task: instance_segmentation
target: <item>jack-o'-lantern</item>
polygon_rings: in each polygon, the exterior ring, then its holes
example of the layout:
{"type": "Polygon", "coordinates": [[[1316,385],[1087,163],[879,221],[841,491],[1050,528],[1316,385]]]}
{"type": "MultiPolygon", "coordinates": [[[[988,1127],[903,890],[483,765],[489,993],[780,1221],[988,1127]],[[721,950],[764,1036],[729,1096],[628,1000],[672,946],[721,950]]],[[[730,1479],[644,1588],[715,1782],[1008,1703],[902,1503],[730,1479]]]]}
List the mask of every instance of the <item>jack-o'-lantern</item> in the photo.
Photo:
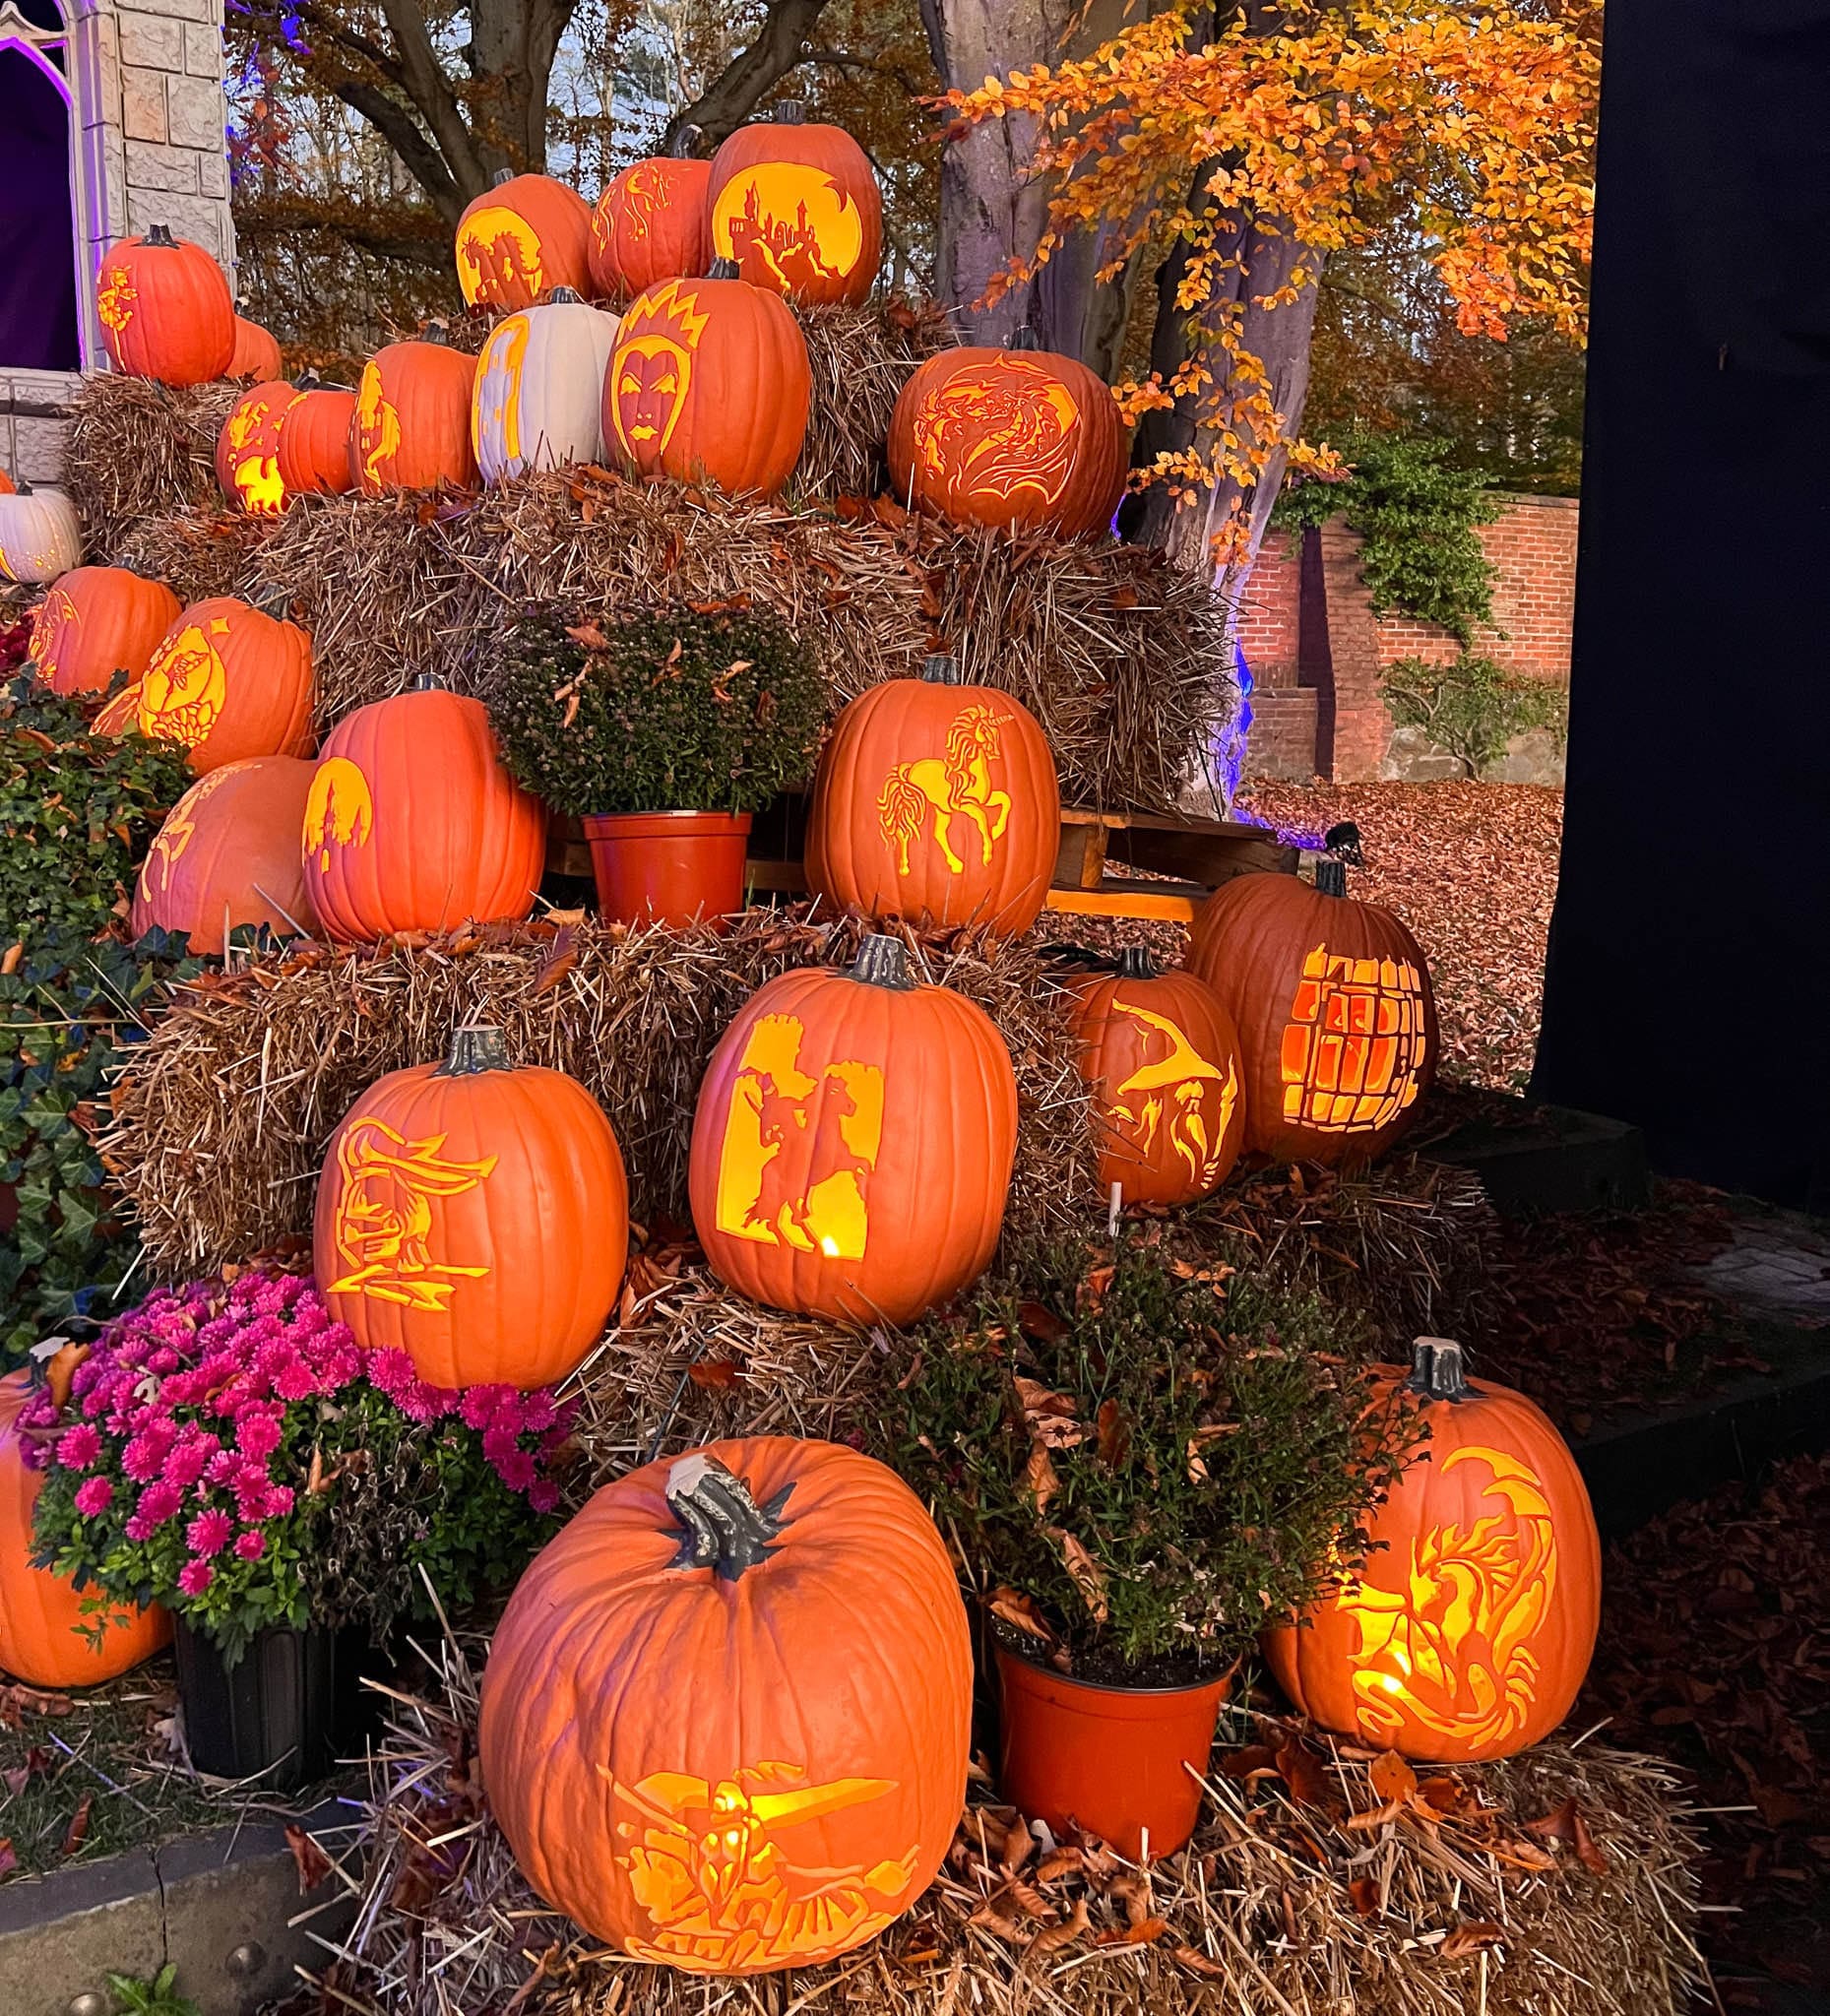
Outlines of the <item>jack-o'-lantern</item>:
{"type": "Polygon", "coordinates": [[[133,725],[144,735],[185,743],[192,771],[200,777],[225,764],[260,756],[303,756],[311,753],[314,693],[310,634],[282,615],[289,598],[276,590],[265,609],[231,597],[209,598],[182,611],[153,652],[142,678],[102,709],[93,725],[97,733],[120,732],[133,725]]]}
{"type": "Polygon", "coordinates": [[[261,382],[280,380],[284,373],[280,344],[268,330],[237,313],[234,318],[235,342],[226,376],[236,379],[251,379],[261,382]]]}
{"type": "Polygon", "coordinates": [[[709,187],[711,248],[714,256],[734,261],[743,281],[810,305],[863,302],[875,279],[882,251],[882,200],[868,158],[849,133],[833,125],[803,123],[804,106],[786,100],[775,108],[773,120],[740,127],[724,142],[713,158],[709,187]]]}
{"type": "Polygon", "coordinates": [[[85,1609],[86,1599],[68,1580],[31,1564],[33,1547],[32,1516],[39,1488],[39,1473],[27,1465],[16,1421],[31,1395],[31,1374],[23,1369],[0,1379],[0,1670],[34,1687],[62,1688],[97,1685],[122,1673],[158,1652],[170,1639],[170,1617],[158,1607],[109,1609],[99,1648],[90,1635],[99,1618],[85,1609]]]}
{"type": "Polygon", "coordinates": [[[691,1212],[710,1265],[724,1282],[752,1299],[799,1313],[902,1324],[948,1299],[983,1272],[998,1239],[1015,1152],[1017,1108],[1015,1078],[1003,1040],[983,1010],[949,988],[915,983],[901,940],[868,936],[851,972],[809,968],[781,975],[757,991],[728,1027],[707,1065],[696,1108],[689,1168],[691,1212]]]}
{"type": "Polygon", "coordinates": [[[617,317],[583,303],[570,288],[557,288],[545,304],[507,315],[491,333],[476,363],[472,408],[472,447],[484,483],[493,484],[533,470],[602,460],[601,410],[604,376],[618,329],[617,317]]]}
{"type": "Polygon", "coordinates": [[[623,315],[603,386],[602,430],[607,455],[635,474],[709,482],[728,492],[778,491],[799,461],[810,408],[811,372],[805,342],[791,312],[780,298],[737,280],[728,262],[719,262],[707,280],[669,280],[639,294],[623,315]]]}
{"type": "Polygon", "coordinates": [[[183,388],[226,375],[236,347],[235,314],[228,284],[218,262],[198,244],[173,238],[167,226],[158,222],[143,236],[118,240],[102,257],[96,280],[96,308],[109,357],[118,371],[183,388]]]}
{"type": "Polygon", "coordinates": [[[1128,455],[1124,425],[1109,387],[1077,359],[1038,349],[1030,332],[1021,331],[1008,348],[966,346],[946,349],[918,365],[902,390],[892,416],[887,452],[894,495],[902,504],[964,524],[991,526],[1011,533],[1046,532],[1070,538],[1106,530],[1123,494],[1128,455]]]}
{"type": "Polygon", "coordinates": [[[1464,1377],[1461,1348],[1442,1340],[1419,1339],[1413,1374],[1391,1373],[1415,1395],[1429,1436],[1368,1523],[1372,1550],[1361,1573],[1295,1624],[1265,1632],[1262,1647],[1279,1682],[1300,1712],[1352,1740],[1423,1762],[1458,1764],[1510,1756],[1545,1738],[1569,1715],[1586,1674],[1598,1631],[1601,1576],[1600,1541],[1581,1472],[1554,1426],[1529,1399],[1502,1386],[1464,1377]]]}
{"type": "Polygon", "coordinates": [[[1092,976],[1077,985],[1073,1024],[1083,1045],[1080,1071],[1094,1091],[1101,1145],[1099,1175],[1104,1190],[1118,1186],[1125,1201],[1179,1205],[1209,1195],[1224,1181],[1237,1157],[1245,1123],[1238,1040],[1231,1019],[1211,988],[1188,972],[1161,972],[1147,951],[1127,947],[1114,974],[1092,976]]]}
{"type": "Polygon", "coordinates": [[[288,384],[282,381],[257,383],[241,396],[227,414],[219,433],[214,459],[218,482],[226,500],[252,515],[275,516],[283,509],[287,496],[279,465],[279,444],[283,420],[296,395],[288,384]]]}
{"type": "Polygon", "coordinates": [[[340,723],[324,742],[302,823],[302,857],[308,895],[321,927],[334,941],[363,943],[406,931],[441,931],[464,923],[523,919],[533,909],[544,865],[545,813],[538,801],[520,788],[504,768],[484,705],[422,680],[412,691],[365,706],[340,723]]]}
{"type": "Polygon", "coordinates": [[[463,488],[475,484],[477,474],[471,445],[471,405],[476,360],[449,346],[442,325],[431,324],[420,338],[384,346],[364,365],[349,433],[349,465],[354,487],[364,496],[380,496],[391,491],[429,489],[446,482],[463,488]]]}
{"type": "Polygon", "coordinates": [[[612,178],[601,194],[592,214],[591,272],[599,292],[620,302],[665,280],[702,276],[712,261],[709,202],[712,164],[685,152],[700,129],[689,127],[681,134],[681,151],[669,156],[639,158],[612,178]]]}
{"type": "Polygon", "coordinates": [[[82,532],[72,501],[60,491],[33,487],[22,479],[11,492],[0,496],[0,580],[24,584],[49,583],[82,564],[82,532]]]}
{"type": "Polygon", "coordinates": [[[528,1389],[563,1378],[584,1360],[602,1334],[622,1281],[628,1245],[627,1192],[622,1160],[610,1123],[586,1087],[562,1072],[541,1067],[511,1068],[499,1029],[467,1026],[456,1031],[448,1061],[391,1072],[362,1095],[338,1127],[327,1152],[316,1199],[313,1265],[335,1319],[347,1323],[365,1349],[405,1349],[422,1378],[444,1389],[502,1383],[528,1389]]]}
{"type": "Polygon", "coordinates": [[[228,936],[243,926],[265,926],[280,935],[310,933],[314,927],[300,862],[298,838],[315,767],[309,760],[285,756],[249,758],[213,769],[192,786],[161,824],[139,873],[130,925],[135,938],[154,928],[187,934],[192,954],[221,957],[228,936]]]}
{"type": "Polygon", "coordinates": [[[182,611],[178,598],[163,583],[148,580],[123,568],[95,566],[74,568],[54,582],[33,616],[28,652],[42,681],[60,695],[105,691],[117,670],[138,681],[161,637],[182,611]]]}
{"type": "Polygon", "coordinates": [[[279,476],[285,496],[346,493],[353,487],[354,477],[350,465],[349,440],[357,409],[356,393],[347,388],[323,386],[316,373],[308,372],[292,383],[292,398],[281,416],[277,455],[279,476]]]}
{"type": "Polygon", "coordinates": [[[601,1489],[527,1569],[495,1633],[482,1684],[479,1752],[491,1808],[535,1890],[593,1933],[633,1957],[693,1973],[732,1977],[829,1961],[872,1938],[914,1903],[941,1865],[960,1816],[969,1758],[972,1688],[970,1634],[947,1549],[919,1501],[886,1466],[846,1447],[779,1436],[723,1442],[637,1470],[601,1489]]]}
{"type": "Polygon", "coordinates": [[[806,837],[808,887],[834,903],[870,915],[948,925],[980,922],[1007,936],[1027,931],[1042,909],[1059,850],[1059,788],[1049,743],[1033,715],[1010,695],[990,687],[962,685],[954,658],[930,656],[919,678],[884,681],[850,702],[837,719],[818,766],[806,837]]]}
{"type": "Polygon", "coordinates": [[[584,295],[590,291],[591,210],[582,197],[564,184],[542,174],[517,174],[500,170],[491,189],[469,204],[459,220],[455,242],[457,272],[466,304],[511,310],[530,307],[560,286],[584,295]]]}
{"type": "Polygon", "coordinates": [[[1414,936],[1391,912],[1348,899],[1343,864],[1326,858],[1317,864],[1315,887],[1288,874],[1238,876],[1218,889],[1195,917],[1187,965],[1217,992],[1238,1031],[1245,1070],[1246,1147],[1278,1159],[1343,1166],[1361,1163],[1383,1152],[1409,1124],[1435,1072],[1437,1022],[1427,966],[1414,936]]]}

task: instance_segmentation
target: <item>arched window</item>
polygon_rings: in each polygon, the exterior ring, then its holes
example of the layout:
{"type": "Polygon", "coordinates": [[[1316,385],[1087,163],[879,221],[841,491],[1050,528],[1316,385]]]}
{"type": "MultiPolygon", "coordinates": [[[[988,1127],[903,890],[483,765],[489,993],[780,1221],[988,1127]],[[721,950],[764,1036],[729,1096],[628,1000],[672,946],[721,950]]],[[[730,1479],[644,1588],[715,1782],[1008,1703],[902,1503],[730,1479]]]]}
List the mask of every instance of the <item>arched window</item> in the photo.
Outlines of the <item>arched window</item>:
{"type": "Polygon", "coordinates": [[[74,214],[72,160],[72,108],[68,32],[58,0],[0,0],[0,367],[76,370],[82,362],[78,299],[78,241],[74,214]]]}

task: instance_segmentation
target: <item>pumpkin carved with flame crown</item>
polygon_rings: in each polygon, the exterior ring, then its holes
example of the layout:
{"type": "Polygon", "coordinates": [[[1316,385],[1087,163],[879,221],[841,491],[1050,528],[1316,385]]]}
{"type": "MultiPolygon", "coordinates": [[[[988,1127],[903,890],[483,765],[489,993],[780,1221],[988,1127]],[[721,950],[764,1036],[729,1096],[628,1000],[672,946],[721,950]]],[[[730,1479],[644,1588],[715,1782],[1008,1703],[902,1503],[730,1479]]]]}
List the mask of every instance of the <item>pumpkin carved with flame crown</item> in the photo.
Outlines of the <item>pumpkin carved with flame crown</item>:
{"type": "Polygon", "coordinates": [[[601,416],[603,380],[618,329],[617,317],[582,302],[570,288],[558,288],[545,304],[507,315],[490,334],[475,366],[472,413],[472,445],[484,484],[493,484],[534,470],[602,460],[601,416]]]}
{"type": "Polygon", "coordinates": [[[226,934],[246,925],[265,926],[281,936],[311,931],[314,926],[299,860],[298,835],[315,769],[312,762],[284,755],[245,759],[214,769],[192,786],[164,820],[141,868],[130,917],[134,938],[153,928],[187,933],[192,953],[221,957],[226,934]]]}
{"type": "Polygon", "coordinates": [[[896,501],[969,525],[985,525],[1011,533],[1046,532],[1070,538],[1106,530],[1123,494],[1128,454],[1124,424],[1109,387],[1079,360],[1039,349],[1025,330],[1004,349],[972,346],[946,349],[916,366],[897,400],[888,440],[889,471],[896,501]]]}
{"type": "Polygon", "coordinates": [[[806,836],[806,870],[811,891],[867,915],[945,924],[982,923],[1007,936],[1026,931],[1041,912],[1059,850],[1059,787],[1051,752],[1041,725],[1023,705],[1001,690],[960,683],[958,661],[938,655],[928,658],[920,678],[883,681],[847,704],[834,724],[817,771],[806,836]]]}
{"type": "Polygon", "coordinates": [[[392,491],[429,489],[446,482],[463,488],[475,484],[477,473],[471,444],[471,408],[476,360],[447,346],[442,326],[433,323],[420,338],[384,346],[364,365],[350,427],[348,454],[353,486],[364,496],[379,496],[392,491]]]}
{"type": "Polygon", "coordinates": [[[103,255],[97,275],[95,300],[107,351],[117,371],[182,388],[226,375],[236,350],[236,320],[229,285],[218,262],[198,244],[173,238],[167,226],[158,222],[143,236],[119,240],[103,255]]]}
{"type": "Polygon", "coordinates": [[[364,707],[339,724],[324,742],[302,823],[302,855],[307,893],[323,930],[336,942],[370,943],[397,931],[443,931],[465,923],[524,919],[532,910],[544,865],[545,813],[538,801],[520,788],[503,766],[484,705],[425,682],[414,690],[364,707]]]}
{"type": "Polygon", "coordinates": [[[43,681],[59,695],[105,691],[116,671],[125,671],[133,681],[142,675],[155,648],[182,609],[177,598],[165,584],[146,579],[122,567],[79,567],[61,576],[50,588],[33,616],[28,653],[43,681]]]}
{"type": "Polygon", "coordinates": [[[711,249],[715,257],[734,261],[743,281],[809,305],[862,303],[869,293],[882,257],[882,198],[867,157],[851,135],[835,125],[803,123],[804,106],[793,100],[777,104],[771,120],[740,127],[722,144],[713,159],[709,187],[711,249]]]}
{"type": "Polygon", "coordinates": [[[557,288],[565,286],[584,296],[591,291],[591,210],[582,197],[566,185],[542,174],[516,175],[502,170],[489,191],[472,201],[460,218],[454,242],[457,272],[466,304],[513,311],[532,306],[557,288]]]}
{"type": "Polygon", "coordinates": [[[1302,1714],[1355,1741],[1423,1762],[1455,1764],[1511,1756],[1546,1737],[1568,1716],[1587,1672],[1600,1621],[1600,1541],[1581,1473],[1557,1430],[1531,1401],[1505,1387],[1464,1377],[1460,1347],[1442,1340],[1419,1339],[1412,1375],[1390,1374],[1418,1398],[1429,1436],[1367,1526],[1374,1547],[1361,1574],[1298,1623],[1263,1633],[1263,1649],[1280,1684],[1302,1714]]]}
{"type": "Polygon", "coordinates": [[[294,381],[293,394],[281,418],[277,457],[279,474],[285,496],[346,493],[353,487],[354,477],[350,463],[349,440],[356,416],[357,397],[349,388],[323,386],[314,372],[294,381]]]}
{"type": "Polygon", "coordinates": [[[284,373],[280,344],[268,330],[237,313],[234,318],[235,343],[226,374],[229,378],[248,379],[263,382],[281,379],[284,373]]]}
{"type": "Polygon", "coordinates": [[[1238,1030],[1245,1066],[1246,1147],[1280,1159],[1338,1166],[1361,1163],[1384,1151],[1409,1124],[1435,1072],[1438,1025],[1426,962],[1413,935],[1391,912],[1347,898],[1344,866],[1324,858],[1314,888],[1291,874],[1239,875],[1217,890],[1195,917],[1187,965],[1216,991],[1238,1030]]]}
{"type": "Polygon", "coordinates": [[[278,459],[283,420],[297,395],[285,382],[261,382],[242,394],[226,416],[218,436],[214,460],[218,482],[225,499],[247,513],[262,516],[279,515],[287,498],[278,459]]]}
{"type": "Polygon", "coordinates": [[[602,1488],[527,1569],[497,1629],[482,1684],[479,1750],[490,1804],[533,1887],[594,1933],[633,1957],[699,1974],[737,1976],[828,1961],[866,1942],[915,1903],[940,1866],[959,1819],[968,1766],[972,1693],[970,1633],[947,1549],[917,1498],[886,1466],[845,1447],[779,1436],[723,1442],[640,1469],[602,1488]]]}
{"type": "Polygon", "coordinates": [[[712,162],[681,155],[640,158],[611,178],[592,214],[591,272],[599,292],[621,302],[665,280],[705,275],[712,258],[708,196],[712,173],[712,162]]]}
{"type": "Polygon", "coordinates": [[[998,1239],[1016,1147],[1016,1081],[1002,1038],[983,1010],[951,989],[915,983],[901,940],[867,936],[850,973],[811,968],[781,975],[757,991],[728,1027],[707,1065],[695,1114],[689,1168],[691,1210],[709,1264],[726,1284],[755,1300],[795,1312],[901,1324],[947,1299],[983,1272],[998,1239]]]}
{"type": "Polygon", "coordinates": [[[82,531],[75,507],[67,495],[51,489],[35,489],[22,479],[11,491],[0,495],[0,580],[26,584],[51,583],[82,564],[82,531]]]}

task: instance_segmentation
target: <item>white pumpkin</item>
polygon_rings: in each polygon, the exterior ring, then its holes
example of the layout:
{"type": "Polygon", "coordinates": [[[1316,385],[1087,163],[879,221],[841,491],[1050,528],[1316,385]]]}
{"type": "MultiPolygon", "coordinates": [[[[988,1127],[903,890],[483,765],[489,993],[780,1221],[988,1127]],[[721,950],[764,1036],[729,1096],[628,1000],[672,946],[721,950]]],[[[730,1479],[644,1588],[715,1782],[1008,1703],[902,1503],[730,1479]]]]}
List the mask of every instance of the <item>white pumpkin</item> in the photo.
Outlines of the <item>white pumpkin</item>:
{"type": "Polygon", "coordinates": [[[82,535],[77,513],[69,498],[60,491],[33,488],[22,481],[14,494],[0,494],[0,580],[43,584],[82,564],[82,535]]]}
{"type": "Polygon", "coordinates": [[[546,303],[520,310],[497,323],[478,359],[473,395],[471,439],[484,484],[494,484],[532,470],[602,460],[601,400],[603,379],[620,325],[616,316],[584,303],[570,288],[556,288],[546,303]]]}

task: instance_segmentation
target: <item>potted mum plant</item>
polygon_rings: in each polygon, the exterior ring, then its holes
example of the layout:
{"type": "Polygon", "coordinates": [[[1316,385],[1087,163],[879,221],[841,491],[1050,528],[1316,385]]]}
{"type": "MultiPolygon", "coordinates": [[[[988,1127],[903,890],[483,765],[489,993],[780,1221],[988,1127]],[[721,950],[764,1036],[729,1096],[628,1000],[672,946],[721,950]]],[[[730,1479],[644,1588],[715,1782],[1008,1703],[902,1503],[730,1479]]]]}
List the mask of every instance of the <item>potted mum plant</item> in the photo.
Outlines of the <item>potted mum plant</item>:
{"type": "Polygon", "coordinates": [[[63,1400],[47,1385],[26,1407],[19,1425],[42,1474],[34,1517],[35,1562],[113,1599],[159,1603],[173,1613],[179,1691],[192,1762],[210,1775],[292,1785],[322,1774],[348,1730],[355,1649],[383,1645],[399,1618],[463,1604],[484,1587],[510,1582],[554,1530],[559,1491],[551,1471],[568,1433],[569,1413],[547,1392],[477,1386],[461,1393],[425,1386],[403,1352],[363,1350],[307,1278],[257,1269],[156,1292],[107,1327],[72,1374],[63,1400]]]}
{"type": "Polygon", "coordinates": [[[1096,1265],[1058,1263],[1042,1290],[987,1282],[962,1323],[931,1325],[918,1340],[920,1373],[898,1386],[891,1424],[896,1463],[957,1542],[987,1606],[1001,1697],[1001,1789],[1026,1814],[1093,1830],[1132,1857],[1174,1853],[1192,1834],[1218,1713],[1235,1665],[1263,1623],[1327,1585],[1332,1566],[1364,1557],[1364,1522],[1390,1484],[1409,1440],[1407,1406],[1375,1404],[1371,1377],[1347,1354],[1321,1303],[1268,1290],[1226,1267],[1197,1272],[1145,1241],[1130,1241],[1096,1265]]]}
{"type": "Polygon", "coordinates": [[[680,923],[729,914],[742,907],[744,859],[752,815],[812,770],[826,710],[826,689],[810,653],[775,615],[739,607],[706,610],[679,607],[621,619],[569,620],[549,612],[534,612],[506,633],[490,708],[509,768],[523,786],[585,825],[602,914],[617,920],[680,923]]]}

